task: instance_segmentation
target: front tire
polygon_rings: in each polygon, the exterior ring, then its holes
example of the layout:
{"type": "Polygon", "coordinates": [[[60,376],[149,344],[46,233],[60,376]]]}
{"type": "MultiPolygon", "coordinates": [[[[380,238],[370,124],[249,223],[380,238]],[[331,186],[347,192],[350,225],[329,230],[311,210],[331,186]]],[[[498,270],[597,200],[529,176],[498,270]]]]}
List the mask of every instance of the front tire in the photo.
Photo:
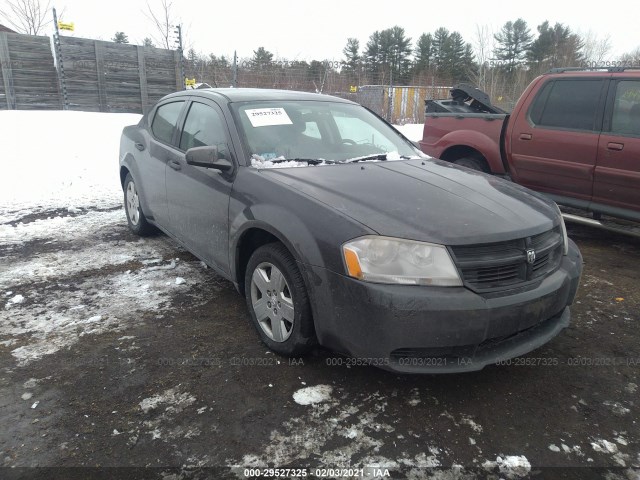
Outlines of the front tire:
{"type": "Polygon", "coordinates": [[[142,236],[148,236],[154,232],[153,226],[148,222],[140,206],[140,197],[135,183],[131,174],[127,174],[124,183],[124,202],[128,225],[131,231],[137,235],[142,236]]]}
{"type": "Polygon", "coordinates": [[[485,160],[480,158],[472,157],[465,157],[454,161],[453,163],[457,165],[465,167],[486,173],[491,173],[489,168],[485,160]]]}
{"type": "Polygon", "coordinates": [[[316,343],[315,333],[307,291],[301,274],[294,259],[285,247],[279,243],[271,243],[258,248],[251,256],[245,274],[245,296],[252,321],[261,339],[272,351],[285,356],[293,357],[308,353],[316,343]]]}

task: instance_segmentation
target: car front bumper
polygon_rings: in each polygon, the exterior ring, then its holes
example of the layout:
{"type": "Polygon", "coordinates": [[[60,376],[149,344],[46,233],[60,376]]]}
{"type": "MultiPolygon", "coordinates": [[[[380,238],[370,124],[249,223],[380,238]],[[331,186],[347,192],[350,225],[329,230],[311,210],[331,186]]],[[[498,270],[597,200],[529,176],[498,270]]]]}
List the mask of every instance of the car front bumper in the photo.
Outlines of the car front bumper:
{"type": "Polygon", "coordinates": [[[575,298],[582,270],[582,257],[574,243],[570,241],[569,253],[564,257],[559,269],[546,277],[533,288],[522,291],[503,292],[499,295],[483,296],[463,287],[432,287],[377,284],[359,281],[320,267],[303,265],[309,288],[317,336],[322,345],[353,357],[353,364],[374,365],[397,372],[448,373],[479,370],[488,365],[525,354],[546,343],[569,325],[571,304],[575,298]]]}

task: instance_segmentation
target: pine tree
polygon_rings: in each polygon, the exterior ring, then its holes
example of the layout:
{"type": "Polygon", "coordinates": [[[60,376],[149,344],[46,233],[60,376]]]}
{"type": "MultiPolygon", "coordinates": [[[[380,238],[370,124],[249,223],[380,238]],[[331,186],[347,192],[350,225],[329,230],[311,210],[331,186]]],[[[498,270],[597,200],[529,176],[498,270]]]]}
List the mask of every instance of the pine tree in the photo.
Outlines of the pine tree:
{"type": "Polygon", "coordinates": [[[116,32],[113,38],[112,39],[113,42],[123,44],[128,44],[129,42],[128,36],[123,32],[116,32]]]}
{"type": "Polygon", "coordinates": [[[380,62],[381,40],[379,31],[375,31],[370,37],[365,47],[364,56],[366,67],[368,72],[372,74],[377,74],[380,66],[380,62]]]}
{"type": "Polygon", "coordinates": [[[450,34],[446,28],[440,27],[433,33],[433,62],[436,68],[439,72],[444,69],[446,71],[447,54],[448,42],[450,34]]]}
{"type": "Polygon", "coordinates": [[[414,54],[415,56],[415,71],[419,74],[423,72],[427,72],[432,66],[434,53],[433,37],[430,33],[426,34],[423,33],[418,39],[414,54]]]}
{"type": "Polygon", "coordinates": [[[513,74],[518,66],[524,63],[527,52],[530,48],[533,37],[525,21],[519,18],[514,22],[509,21],[505,23],[501,30],[494,37],[498,44],[494,51],[495,58],[500,62],[500,66],[509,74],[513,74]]]}
{"type": "Polygon", "coordinates": [[[257,50],[253,51],[254,54],[250,62],[253,67],[258,69],[272,66],[273,57],[273,53],[269,52],[263,47],[259,47],[257,50]]]}
{"type": "Polygon", "coordinates": [[[548,26],[550,22],[546,21],[537,27],[539,35],[537,39],[533,42],[527,56],[530,66],[536,70],[541,71],[554,67],[558,67],[575,66],[579,64],[582,58],[581,51],[584,45],[584,43],[578,35],[571,32],[570,28],[560,23],[556,23],[553,27],[548,26]]]}
{"type": "Polygon", "coordinates": [[[155,47],[155,46],[151,38],[147,37],[145,37],[143,41],[143,46],[148,47],[155,47]]]}
{"type": "Polygon", "coordinates": [[[342,63],[344,70],[348,73],[355,73],[358,69],[361,57],[360,58],[359,49],[360,47],[359,40],[355,38],[347,38],[347,44],[343,50],[345,58],[342,63]]]}

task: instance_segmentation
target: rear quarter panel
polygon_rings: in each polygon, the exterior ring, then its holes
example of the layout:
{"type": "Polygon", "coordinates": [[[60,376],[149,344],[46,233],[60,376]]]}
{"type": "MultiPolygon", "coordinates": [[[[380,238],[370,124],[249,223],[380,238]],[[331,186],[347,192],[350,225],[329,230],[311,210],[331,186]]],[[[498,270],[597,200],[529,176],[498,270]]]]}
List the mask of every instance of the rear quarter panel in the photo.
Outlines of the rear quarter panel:
{"type": "Polygon", "coordinates": [[[493,173],[506,173],[503,165],[501,151],[501,136],[504,123],[508,115],[500,114],[446,114],[426,114],[422,141],[419,142],[421,150],[432,157],[446,159],[452,148],[459,147],[469,147],[479,152],[487,161],[493,173]]]}

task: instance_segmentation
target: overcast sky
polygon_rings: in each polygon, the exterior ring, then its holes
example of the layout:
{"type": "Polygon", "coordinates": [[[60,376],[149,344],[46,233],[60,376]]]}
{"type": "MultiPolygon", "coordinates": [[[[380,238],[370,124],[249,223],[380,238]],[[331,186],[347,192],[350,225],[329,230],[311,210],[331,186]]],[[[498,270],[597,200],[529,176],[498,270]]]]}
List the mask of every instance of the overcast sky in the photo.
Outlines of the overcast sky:
{"type": "MultiPolygon", "coordinates": [[[[523,17],[535,34],[535,27],[544,21],[565,23],[574,31],[584,34],[591,30],[601,38],[609,36],[613,48],[607,59],[613,59],[640,46],[638,30],[638,8],[633,2],[617,0],[591,6],[584,2],[565,2],[557,0],[537,0],[533,2],[459,1],[413,1],[343,0],[301,1],[281,0],[241,1],[197,1],[173,0],[172,9],[176,19],[183,23],[188,43],[200,53],[232,56],[235,49],[240,57],[250,57],[259,46],[263,46],[278,58],[305,60],[316,59],[340,60],[348,37],[358,37],[363,50],[370,33],[397,25],[402,26],[415,43],[420,34],[431,32],[442,26],[452,31],[458,30],[467,42],[474,42],[477,26],[485,26],[496,31],[507,21],[523,17]]],[[[132,43],[141,43],[143,38],[154,34],[152,23],[144,14],[147,4],[146,0],[111,0],[96,2],[92,0],[54,0],[58,12],[65,8],[64,20],[76,24],[74,36],[109,40],[116,31],[125,31],[132,43]]],[[[150,5],[158,7],[161,0],[149,0],[150,5]]]]}

